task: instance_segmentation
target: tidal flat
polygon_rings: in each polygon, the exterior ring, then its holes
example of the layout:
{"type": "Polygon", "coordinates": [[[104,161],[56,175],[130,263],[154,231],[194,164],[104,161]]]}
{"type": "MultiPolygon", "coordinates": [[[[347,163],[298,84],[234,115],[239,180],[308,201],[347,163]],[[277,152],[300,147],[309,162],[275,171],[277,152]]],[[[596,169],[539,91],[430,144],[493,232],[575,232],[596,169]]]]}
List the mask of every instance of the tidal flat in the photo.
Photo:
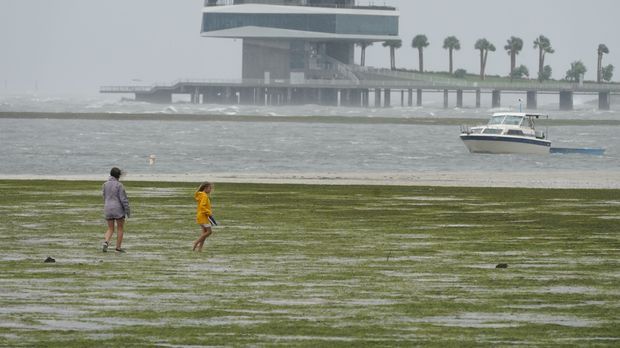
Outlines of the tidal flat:
{"type": "Polygon", "coordinates": [[[540,189],[413,186],[315,185],[217,183],[211,198],[219,225],[201,253],[191,252],[191,244],[200,231],[194,221],[195,204],[192,195],[198,183],[151,182],[125,181],[132,209],[123,245],[127,254],[103,253],[100,246],[105,228],[102,216],[101,181],[0,180],[0,346],[82,347],[87,346],[331,346],[498,346],[521,345],[548,346],[620,346],[620,189],[540,189]],[[43,263],[48,256],[55,259],[55,263],[43,263]]]}

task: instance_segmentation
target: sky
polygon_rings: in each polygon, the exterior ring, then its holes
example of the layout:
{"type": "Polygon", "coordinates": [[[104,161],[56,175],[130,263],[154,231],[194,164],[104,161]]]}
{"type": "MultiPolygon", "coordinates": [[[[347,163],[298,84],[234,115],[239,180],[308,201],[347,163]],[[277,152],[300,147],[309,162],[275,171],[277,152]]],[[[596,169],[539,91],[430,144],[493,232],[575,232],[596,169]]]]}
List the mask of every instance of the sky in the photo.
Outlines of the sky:
{"type": "MultiPolygon", "coordinates": [[[[202,0],[0,0],[0,95],[31,93],[55,95],[97,95],[100,85],[114,85],[168,83],[178,79],[239,79],[241,69],[241,40],[205,38],[200,36],[202,0]]],[[[444,38],[453,35],[460,39],[461,49],[455,53],[455,69],[461,68],[473,73],[479,72],[479,56],[473,45],[478,38],[486,38],[497,47],[497,51],[489,54],[487,74],[508,75],[510,58],[503,47],[512,35],[524,40],[524,48],[517,58],[517,65],[526,65],[533,77],[537,72],[537,52],[532,43],[540,33],[549,38],[556,53],[548,55],[545,62],[553,68],[553,78],[563,78],[572,61],[582,60],[588,70],[584,78],[591,80],[596,78],[597,48],[599,43],[605,43],[611,52],[603,58],[603,65],[611,64],[616,67],[614,81],[620,81],[620,1],[614,0],[403,0],[357,1],[361,5],[370,4],[396,6],[400,12],[400,36],[404,46],[396,52],[396,63],[399,68],[418,69],[417,50],[411,47],[411,39],[418,34],[426,34],[431,45],[425,49],[425,70],[448,71],[448,53],[442,48],[444,38]]],[[[389,50],[377,43],[367,50],[367,65],[389,68],[389,50]]],[[[359,64],[359,51],[355,58],[359,64]]]]}

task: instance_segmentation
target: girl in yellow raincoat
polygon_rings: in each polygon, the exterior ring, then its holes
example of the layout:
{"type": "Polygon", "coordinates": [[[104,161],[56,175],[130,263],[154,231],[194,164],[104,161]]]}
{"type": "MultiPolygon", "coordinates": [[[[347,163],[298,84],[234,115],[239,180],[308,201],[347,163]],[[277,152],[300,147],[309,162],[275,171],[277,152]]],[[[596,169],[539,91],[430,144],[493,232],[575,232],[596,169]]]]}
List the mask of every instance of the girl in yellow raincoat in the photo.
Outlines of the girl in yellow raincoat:
{"type": "Polygon", "coordinates": [[[214,186],[209,182],[203,182],[193,196],[197,202],[196,221],[202,228],[201,235],[194,241],[192,250],[201,252],[205,241],[212,233],[212,226],[217,225],[217,223],[212,215],[212,209],[209,196],[214,186]]]}

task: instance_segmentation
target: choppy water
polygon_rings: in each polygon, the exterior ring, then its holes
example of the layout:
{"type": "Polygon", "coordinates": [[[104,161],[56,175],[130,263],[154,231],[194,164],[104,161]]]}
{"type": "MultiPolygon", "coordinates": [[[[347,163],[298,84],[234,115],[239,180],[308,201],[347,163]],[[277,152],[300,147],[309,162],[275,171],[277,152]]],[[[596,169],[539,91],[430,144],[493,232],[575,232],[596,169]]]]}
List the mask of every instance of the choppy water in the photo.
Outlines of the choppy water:
{"type": "MultiPolygon", "coordinates": [[[[484,155],[470,154],[458,138],[459,127],[437,125],[351,124],[273,122],[241,122],[136,121],[33,119],[0,119],[0,174],[80,175],[106,173],[111,166],[119,166],[133,173],[167,174],[225,172],[385,172],[485,170],[542,172],[548,170],[620,170],[620,126],[552,126],[549,131],[554,147],[605,147],[605,156],[573,155],[529,156],[509,155],[484,155]],[[155,165],[149,165],[149,155],[156,155],[155,165]]],[[[317,106],[291,107],[248,107],[176,104],[171,106],[100,101],[74,101],[60,100],[17,102],[4,98],[0,103],[0,111],[111,112],[163,112],[259,115],[343,115],[378,117],[386,116],[419,117],[487,117],[490,110],[414,108],[369,109],[328,108],[317,106]]],[[[562,119],[619,119],[618,112],[590,112],[583,109],[565,113],[552,113],[550,117],[562,119]]]]}

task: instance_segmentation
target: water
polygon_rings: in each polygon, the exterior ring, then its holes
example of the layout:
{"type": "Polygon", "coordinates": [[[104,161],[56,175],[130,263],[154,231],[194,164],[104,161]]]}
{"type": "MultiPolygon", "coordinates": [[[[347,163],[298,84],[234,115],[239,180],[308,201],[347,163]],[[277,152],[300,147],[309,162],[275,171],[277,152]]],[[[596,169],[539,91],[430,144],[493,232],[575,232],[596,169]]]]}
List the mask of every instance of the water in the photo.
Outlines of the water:
{"type": "MultiPolygon", "coordinates": [[[[8,96],[0,96],[0,112],[15,111],[45,112],[90,113],[98,112],[117,113],[203,114],[236,115],[299,116],[334,116],[395,117],[455,117],[488,118],[491,112],[499,110],[519,111],[518,95],[507,94],[502,98],[503,107],[499,109],[473,108],[468,106],[475,105],[474,94],[464,94],[464,108],[443,108],[443,93],[424,93],[424,107],[401,107],[399,98],[393,97],[392,108],[355,108],[308,105],[291,107],[251,106],[176,103],[168,105],[124,101],[116,95],[104,95],[89,98],[81,97],[47,97],[32,95],[8,96]]],[[[558,104],[557,95],[540,94],[538,99],[539,111],[549,113],[553,119],[620,120],[620,98],[612,100],[612,108],[619,107],[619,111],[599,111],[596,96],[576,95],[574,99],[574,111],[557,112],[558,104]]],[[[490,96],[483,94],[482,105],[491,105],[490,96]]],[[[454,96],[451,96],[450,105],[455,104],[454,96]]]]}
{"type": "MultiPolygon", "coordinates": [[[[607,150],[603,156],[580,155],[576,154],[543,156],[470,154],[458,138],[459,128],[452,125],[338,124],[329,123],[190,121],[135,121],[44,119],[0,119],[0,174],[73,175],[89,175],[106,173],[112,165],[137,174],[170,174],[224,172],[252,173],[387,172],[495,170],[540,173],[550,170],[619,170],[620,148],[619,126],[553,126],[549,131],[554,147],[603,147],[607,150]],[[155,165],[149,165],[149,155],[156,155],[155,165]]],[[[18,103],[12,98],[0,99],[0,111],[115,112],[210,113],[238,115],[341,115],[379,117],[467,117],[482,118],[488,116],[489,110],[414,108],[368,109],[330,108],[318,106],[290,107],[249,107],[177,104],[171,106],[96,100],[79,101],[60,99],[26,101],[25,97],[18,103]]],[[[550,114],[552,118],[575,119],[620,119],[619,112],[592,112],[582,109],[577,111],[550,114]]]]}

